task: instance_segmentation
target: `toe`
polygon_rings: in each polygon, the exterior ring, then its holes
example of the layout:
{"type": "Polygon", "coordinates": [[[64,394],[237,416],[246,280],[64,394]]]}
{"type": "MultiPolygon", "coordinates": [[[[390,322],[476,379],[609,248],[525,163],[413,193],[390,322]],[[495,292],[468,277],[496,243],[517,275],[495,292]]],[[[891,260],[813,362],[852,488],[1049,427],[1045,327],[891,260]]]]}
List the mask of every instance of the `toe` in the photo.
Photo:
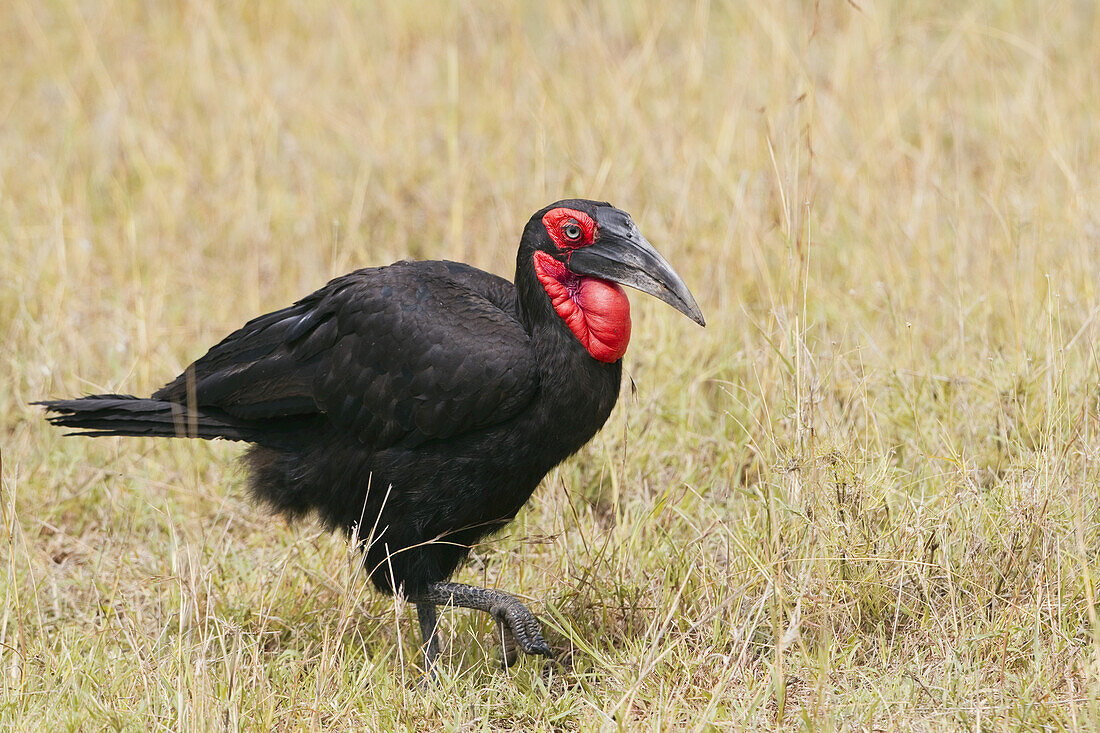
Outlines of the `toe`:
{"type": "Polygon", "coordinates": [[[531,645],[529,650],[524,650],[530,653],[537,654],[548,657],[553,657],[553,653],[548,644],[540,637],[535,639],[531,645]]]}

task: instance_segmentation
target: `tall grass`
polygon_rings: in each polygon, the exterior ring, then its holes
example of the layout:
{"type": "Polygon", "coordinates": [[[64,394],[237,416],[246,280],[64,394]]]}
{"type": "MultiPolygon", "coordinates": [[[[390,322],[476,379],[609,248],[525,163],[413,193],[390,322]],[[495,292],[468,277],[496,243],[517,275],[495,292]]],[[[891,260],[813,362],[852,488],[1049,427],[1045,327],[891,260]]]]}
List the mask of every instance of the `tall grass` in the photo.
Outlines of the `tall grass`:
{"type": "Polygon", "coordinates": [[[11,1],[0,14],[0,350],[2,430],[0,652],[0,723],[22,729],[388,729],[559,730],[864,729],[1096,729],[1099,724],[1100,410],[1096,351],[1100,278],[1100,13],[1091,2],[571,3],[264,3],[195,1],[180,5],[11,1]],[[459,259],[510,276],[520,228],[534,209],[572,195],[606,199],[627,210],[691,285],[709,321],[703,332],[660,303],[634,297],[635,338],[624,364],[632,382],[602,434],[551,475],[512,527],[477,550],[459,578],[521,593],[541,615],[562,664],[497,668],[491,624],[478,613],[446,613],[444,681],[426,692],[416,688],[417,625],[408,606],[370,592],[346,543],[309,523],[290,527],[249,504],[231,444],[67,439],[45,425],[29,400],[97,391],[150,392],[246,319],[308,293],[336,273],[406,257],[459,259]]]}

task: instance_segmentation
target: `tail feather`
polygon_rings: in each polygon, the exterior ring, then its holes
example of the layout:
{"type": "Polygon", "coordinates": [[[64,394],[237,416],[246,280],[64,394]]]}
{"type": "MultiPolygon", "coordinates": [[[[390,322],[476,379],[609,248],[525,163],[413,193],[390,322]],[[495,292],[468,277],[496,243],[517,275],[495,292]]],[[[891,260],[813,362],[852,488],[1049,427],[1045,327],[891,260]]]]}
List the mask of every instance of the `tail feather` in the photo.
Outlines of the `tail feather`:
{"type": "Polygon", "coordinates": [[[177,403],[160,400],[140,398],[128,395],[106,394],[87,396],[79,399],[39,401],[31,404],[42,405],[50,414],[48,418],[53,425],[75,429],[68,435],[114,436],[181,437],[254,441],[264,434],[254,425],[250,425],[221,411],[204,408],[193,409],[177,403]]]}

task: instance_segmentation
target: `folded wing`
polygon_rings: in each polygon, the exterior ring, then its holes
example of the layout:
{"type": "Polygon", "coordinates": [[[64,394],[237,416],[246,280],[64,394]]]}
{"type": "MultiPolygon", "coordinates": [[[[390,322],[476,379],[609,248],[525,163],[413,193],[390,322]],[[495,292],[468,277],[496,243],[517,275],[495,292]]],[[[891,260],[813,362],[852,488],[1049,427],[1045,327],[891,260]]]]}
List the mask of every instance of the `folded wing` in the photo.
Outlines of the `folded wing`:
{"type": "Polygon", "coordinates": [[[256,318],[223,340],[173,381],[154,394],[153,399],[213,408],[250,422],[322,415],[375,448],[448,437],[511,419],[531,400],[539,383],[534,354],[527,334],[515,317],[514,292],[509,282],[462,264],[442,262],[402,262],[388,267],[361,270],[342,277],[290,307],[256,318]]]}

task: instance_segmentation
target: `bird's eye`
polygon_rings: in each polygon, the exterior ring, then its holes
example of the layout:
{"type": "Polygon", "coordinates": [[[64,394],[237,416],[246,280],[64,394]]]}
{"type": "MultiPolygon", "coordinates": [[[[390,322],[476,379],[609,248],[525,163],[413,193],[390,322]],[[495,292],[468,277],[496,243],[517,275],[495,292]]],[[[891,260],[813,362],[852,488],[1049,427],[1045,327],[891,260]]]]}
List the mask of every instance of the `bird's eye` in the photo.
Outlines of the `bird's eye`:
{"type": "Polygon", "coordinates": [[[562,228],[562,233],[564,234],[565,238],[571,241],[576,241],[580,239],[582,235],[582,230],[578,223],[574,220],[569,220],[562,228]]]}

